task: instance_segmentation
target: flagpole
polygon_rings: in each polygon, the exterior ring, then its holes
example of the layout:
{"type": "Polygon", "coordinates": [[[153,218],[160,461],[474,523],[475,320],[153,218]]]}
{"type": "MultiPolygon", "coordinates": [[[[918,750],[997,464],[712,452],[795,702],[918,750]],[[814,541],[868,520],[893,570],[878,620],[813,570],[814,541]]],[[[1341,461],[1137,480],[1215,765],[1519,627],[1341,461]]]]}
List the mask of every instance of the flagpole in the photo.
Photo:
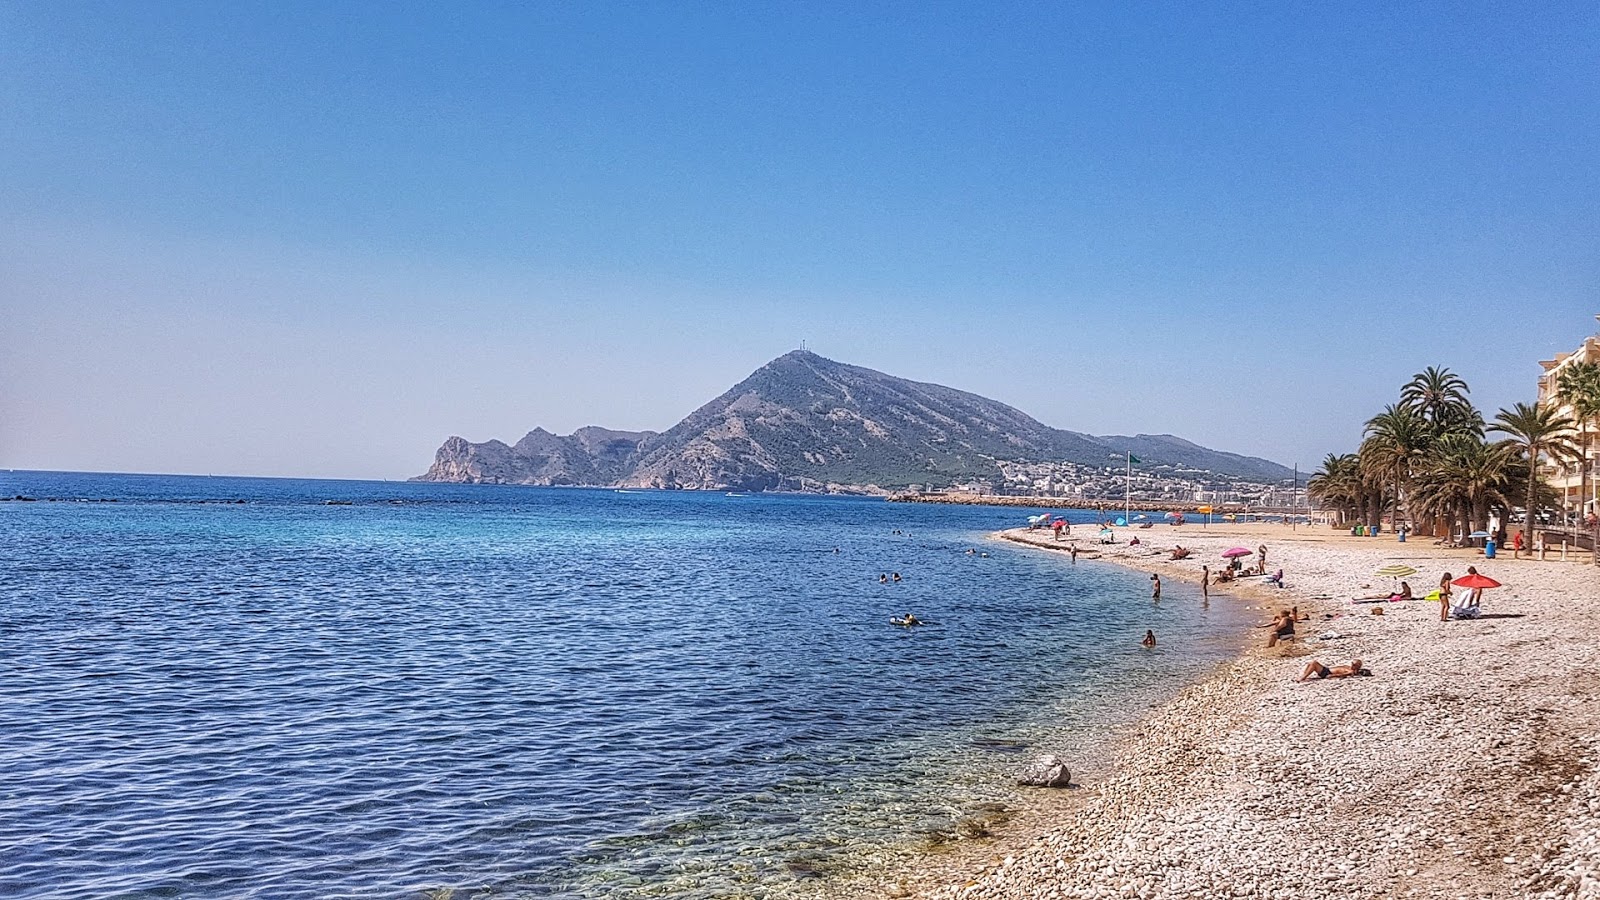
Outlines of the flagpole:
{"type": "Polygon", "coordinates": [[[1131,451],[1129,451],[1127,457],[1127,473],[1125,481],[1125,520],[1131,524],[1131,451]]]}

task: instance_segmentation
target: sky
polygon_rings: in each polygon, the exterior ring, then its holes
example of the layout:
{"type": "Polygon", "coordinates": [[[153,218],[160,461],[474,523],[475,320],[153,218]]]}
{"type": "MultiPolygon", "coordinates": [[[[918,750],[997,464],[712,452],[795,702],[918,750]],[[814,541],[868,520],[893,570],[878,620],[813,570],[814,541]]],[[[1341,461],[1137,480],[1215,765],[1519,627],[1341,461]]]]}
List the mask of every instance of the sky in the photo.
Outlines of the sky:
{"type": "Polygon", "coordinates": [[[992,396],[1054,426],[1093,433],[1165,433],[1306,469],[1357,444],[1362,424],[1427,364],[1452,367],[1486,411],[1535,398],[1538,363],[1596,333],[1600,278],[1600,7],[1593,3],[881,3],[148,3],[0,0],[0,468],[403,479],[423,471],[446,436],[513,441],[535,426],[662,430],[801,341],[825,357],[992,396]]]}

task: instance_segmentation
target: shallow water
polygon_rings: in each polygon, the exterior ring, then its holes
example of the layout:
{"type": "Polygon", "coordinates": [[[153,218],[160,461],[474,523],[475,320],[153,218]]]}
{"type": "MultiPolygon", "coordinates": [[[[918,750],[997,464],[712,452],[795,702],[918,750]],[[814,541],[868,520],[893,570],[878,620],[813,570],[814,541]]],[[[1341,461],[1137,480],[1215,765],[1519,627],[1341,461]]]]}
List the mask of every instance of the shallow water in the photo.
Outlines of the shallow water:
{"type": "Polygon", "coordinates": [[[877,500],[258,479],[0,473],[0,494],[60,499],[0,503],[0,882],[21,897],[404,897],[453,888],[456,896],[735,897],[798,894],[881,853],[940,844],[964,820],[1011,798],[1010,775],[1037,751],[1079,748],[1232,652],[1239,612],[1223,603],[1202,611],[1194,591],[1173,583],[1153,607],[1145,576],[986,541],[1030,510],[888,504],[877,500]],[[934,624],[908,631],[887,622],[907,610],[934,624]],[[1137,646],[1146,627],[1163,639],[1154,653],[1137,646]],[[906,581],[880,586],[878,574],[899,571],[906,581]]]}

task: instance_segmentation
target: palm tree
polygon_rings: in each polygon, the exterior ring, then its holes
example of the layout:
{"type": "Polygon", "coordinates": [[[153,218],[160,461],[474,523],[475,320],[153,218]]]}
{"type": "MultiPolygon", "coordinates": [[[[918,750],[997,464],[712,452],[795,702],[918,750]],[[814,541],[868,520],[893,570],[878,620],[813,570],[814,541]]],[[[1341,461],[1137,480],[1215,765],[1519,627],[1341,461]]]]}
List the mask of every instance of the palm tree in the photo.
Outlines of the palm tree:
{"type": "Polygon", "coordinates": [[[1364,428],[1366,436],[1359,450],[1362,470],[1371,477],[1394,486],[1394,522],[1398,526],[1406,487],[1416,466],[1425,459],[1426,452],[1434,439],[1434,429],[1422,415],[1410,407],[1391,404],[1381,413],[1369,420],[1364,428]]]}
{"type": "Polygon", "coordinates": [[[1456,419],[1471,406],[1467,396],[1471,392],[1465,381],[1447,368],[1431,366],[1413,376],[1412,380],[1401,388],[1401,405],[1418,413],[1436,427],[1456,419]]]}
{"type": "Polygon", "coordinates": [[[1576,426],[1572,419],[1562,414],[1552,403],[1540,402],[1531,405],[1519,402],[1510,410],[1500,409],[1490,430],[1508,435],[1500,444],[1526,457],[1526,537],[1532,539],[1537,488],[1539,484],[1538,471],[1539,457],[1545,455],[1557,462],[1565,462],[1575,457],[1579,451],[1571,436],[1576,426]]]}
{"type": "Polygon", "coordinates": [[[1341,522],[1348,518],[1357,518],[1362,503],[1364,487],[1359,468],[1359,457],[1355,454],[1337,455],[1330,453],[1325,458],[1319,470],[1311,476],[1307,483],[1307,495],[1321,505],[1339,510],[1341,522]]]}
{"type": "Polygon", "coordinates": [[[1573,416],[1579,432],[1580,507],[1584,512],[1590,500],[1589,485],[1589,474],[1590,423],[1600,416],[1600,363],[1581,361],[1573,363],[1562,370],[1557,382],[1557,394],[1573,409],[1573,416]]]}
{"type": "Polygon", "coordinates": [[[1477,435],[1453,434],[1440,440],[1417,478],[1412,499],[1419,513],[1442,518],[1450,524],[1452,530],[1463,535],[1486,525],[1489,515],[1494,508],[1508,508],[1515,488],[1522,487],[1520,463],[1515,451],[1504,443],[1490,445],[1477,435]]]}

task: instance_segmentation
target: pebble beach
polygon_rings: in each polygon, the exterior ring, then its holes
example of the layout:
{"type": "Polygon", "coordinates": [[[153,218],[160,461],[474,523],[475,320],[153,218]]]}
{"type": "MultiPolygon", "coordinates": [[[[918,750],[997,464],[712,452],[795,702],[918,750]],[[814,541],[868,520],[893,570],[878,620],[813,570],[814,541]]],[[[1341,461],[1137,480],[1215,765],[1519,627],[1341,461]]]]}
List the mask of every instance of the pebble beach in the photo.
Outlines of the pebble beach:
{"type": "MultiPolygon", "coordinates": [[[[1268,649],[1264,627],[1244,655],[1188,688],[1122,736],[1104,773],[1076,790],[1054,791],[1026,834],[929,863],[925,871],[864,886],[860,895],[973,900],[992,898],[1247,898],[1343,900],[1362,898],[1600,898],[1600,686],[1593,675],[1600,660],[1591,606],[1600,595],[1600,571],[1581,556],[1485,560],[1479,550],[1442,548],[1420,538],[1397,544],[1393,535],[1359,538],[1324,526],[1190,525],[1117,530],[1118,544],[1103,547],[1080,528],[1079,549],[1108,561],[1176,579],[1199,580],[1202,563],[1217,570],[1228,547],[1268,545],[1268,570],[1285,569],[1282,589],[1253,578],[1211,587],[1209,603],[1250,603],[1266,622],[1275,611],[1297,605],[1303,616],[1295,640],[1268,649]],[[1481,619],[1441,621],[1436,601],[1353,604],[1351,598],[1389,591],[1395,582],[1372,573],[1395,562],[1419,570],[1408,581],[1420,597],[1433,589],[1444,571],[1460,577],[1470,564],[1505,586],[1486,592],[1481,619]],[[1295,682],[1309,659],[1334,666],[1359,657],[1374,676],[1295,682]],[[1190,559],[1172,562],[1169,551],[1176,543],[1195,551],[1190,559]]],[[[996,536],[1057,552],[1069,545],[1045,531],[1016,530],[996,536]]]]}

